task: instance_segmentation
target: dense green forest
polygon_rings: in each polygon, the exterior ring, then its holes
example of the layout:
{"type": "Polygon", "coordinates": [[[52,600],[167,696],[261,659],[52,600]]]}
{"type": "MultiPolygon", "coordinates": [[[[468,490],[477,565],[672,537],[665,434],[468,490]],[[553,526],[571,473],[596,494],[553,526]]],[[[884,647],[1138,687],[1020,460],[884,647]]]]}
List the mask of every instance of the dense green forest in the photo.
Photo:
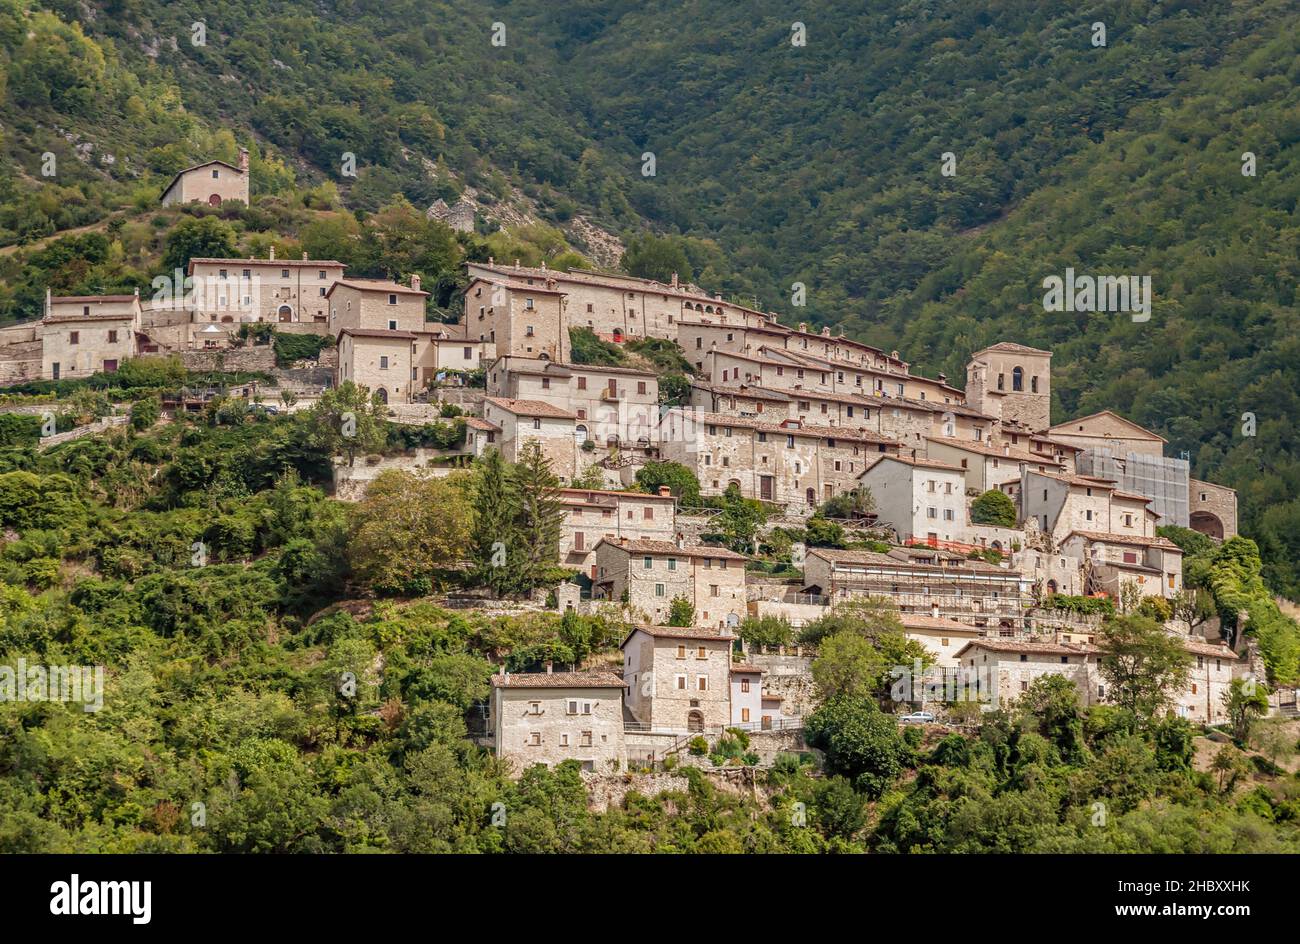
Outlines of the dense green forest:
{"type": "MultiPolygon", "coordinates": [[[[1096,3],[1075,11],[1022,2],[988,5],[893,2],[862,10],[821,2],[800,8],[801,44],[784,5],[580,0],[566,3],[232,2],[210,10],[197,3],[0,1],[0,242],[29,241],[73,226],[112,221],[95,279],[67,260],[0,256],[0,311],[28,318],[52,270],[62,275],[55,289],[104,290],[140,281],[160,269],[161,237],[173,220],[147,212],[170,174],[200,157],[234,157],[236,142],[252,145],[254,190],[266,199],[246,223],[254,252],[277,240],[344,258],[364,274],[384,274],[400,263],[346,250],[360,236],[355,219],[407,201],[417,209],[473,185],[488,202],[526,192],[545,216],[536,232],[462,241],[462,254],[579,264],[557,227],[581,211],[629,241],[653,231],[670,239],[660,254],[629,252],[630,267],[647,275],[671,267],[724,294],[903,351],[917,369],[960,377],[968,352],[1002,337],[1055,349],[1054,418],[1112,407],[1155,429],[1192,458],[1193,473],[1240,489],[1243,531],[1259,540],[1272,586],[1300,596],[1300,458],[1290,417],[1297,414],[1296,299],[1300,16],[1288,2],[1096,3]],[[1041,280],[1066,269],[1153,277],[1153,319],[1043,313],[1041,280]],[[808,286],[807,308],[790,307],[792,282],[808,286]],[[344,153],[357,155],[357,177],[340,174],[344,153]],[[642,176],[643,153],[656,155],[656,175],[642,176]],[[956,157],[955,176],[939,173],[944,153],[956,157]],[[41,176],[46,152],[57,158],[57,175],[41,176]],[[1243,153],[1255,155],[1255,176],[1242,175],[1243,153]],[[1242,436],[1243,413],[1255,416],[1254,437],[1242,436]],[[1106,45],[1094,45],[1094,22],[1106,24],[1106,45]]],[[[446,305],[455,301],[457,252],[445,252],[424,271],[446,305]]]]}
{"type": "MultiPolygon", "coordinates": [[[[1072,683],[1055,676],[1036,683],[1013,712],[993,712],[963,733],[923,735],[878,708],[895,660],[913,655],[888,607],[847,607],[804,629],[821,647],[812,672],[825,701],[808,720],[808,739],[825,753],[825,772],[790,754],[765,772],[749,769],[743,731],[717,740],[712,761],[741,775],[732,788],[690,767],[668,770],[664,792],[646,796],[629,777],[627,796],[605,811],[593,810],[577,764],[531,769],[519,779],[471,739],[495,668],[523,671],[611,656],[628,630],[616,607],[589,617],[548,611],[498,615],[440,609],[429,590],[477,583],[488,537],[543,551],[509,572],[504,594],[548,585],[558,527],[544,497],[556,481],[534,456],[508,468],[494,452],[474,468],[442,480],[388,471],[355,506],[333,501],[320,488],[337,440],[337,412],[357,411],[360,446],[381,453],[407,443],[347,385],[307,411],[278,417],[220,397],[198,414],[161,420],[154,393],[185,378],[174,366],[128,366],[131,423],[107,435],[37,450],[35,430],[6,423],[0,457],[0,524],[9,536],[0,552],[0,665],[107,665],[101,711],[50,701],[0,700],[0,852],[1138,852],[1279,852],[1300,849],[1300,787],[1286,769],[1296,750],[1285,725],[1257,721],[1247,705],[1233,715],[1238,746],[1224,742],[1198,764],[1196,727],[1160,712],[1127,662],[1117,707],[1081,709],[1072,683]],[[467,547],[474,566],[457,569],[467,547]]],[[[1141,666],[1176,644],[1153,621],[1117,620],[1141,666]]],[[[63,408],[93,410],[102,391],[75,391],[63,408]]]]}

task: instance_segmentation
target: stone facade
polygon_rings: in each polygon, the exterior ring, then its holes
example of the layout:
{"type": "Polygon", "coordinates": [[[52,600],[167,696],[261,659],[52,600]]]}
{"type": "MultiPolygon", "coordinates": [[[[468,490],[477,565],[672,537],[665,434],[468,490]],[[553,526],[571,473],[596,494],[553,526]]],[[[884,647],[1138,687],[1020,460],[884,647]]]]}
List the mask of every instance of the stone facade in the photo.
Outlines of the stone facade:
{"type": "Polygon", "coordinates": [[[902,540],[917,537],[942,542],[963,542],[967,537],[968,516],[964,472],[962,468],[933,460],[907,459],[900,456],[883,456],[858,476],[858,483],[870,490],[875,502],[878,522],[893,528],[902,540]]]}
{"type": "Polygon", "coordinates": [[[1002,342],[975,353],[967,366],[966,398],[970,406],[1005,423],[1018,423],[1035,432],[1047,429],[1050,425],[1051,390],[1050,377],[1051,353],[1014,343],[1002,342]]]}
{"type": "Polygon", "coordinates": [[[483,419],[501,430],[498,447],[506,461],[516,462],[525,444],[531,440],[538,441],[543,454],[550,461],[552,470],[562,483],[567,484],[575,474],[577,450],[574,437],[574,419],[572,414],[540,401],[516,400],[497,397],[485,397],[483,419]]]}
{"type": "Polygon", "coordinates": [[[326,297],[329,307],[329,329],[334,335],[346,328],[403,331],[415,333],[426,331],[425,303],[428,293],[421,290],[419,276],[412,276],[410,287],[389,281],[369,279],[351,279],[335,281],[327,290],[326,297]]]}
{"type": "MultiPolygon", "coordinates": [[[[200,333],[205,325],[232,326],[223,329],[231,334],[241,323],[258,322],[316,326],[313,331],[324,334],[329,332],[329,289],[344,277],[345,265],[334,260],[311,260],[306,255],[296,260],[276,260],[273,249],[267,259],[237,259],[195,258],[190,261],[185,274],[194,281],[184,307],[191,314],[192,326],[184,340],[184,347],[201,346],[203,338],[200,333]]],[[[155,298],[155,308],[167,301],[155,298]]]]}
{"type": "Polygon", "coordinates": [[[39,327],[42,359],[41,376],[45,379],[85,377],[98,372],[111,372],[139,351],[138,334],[141,327],[142,311],[138,295],[93,296],[47,296],[47,312],[39,327]]]}
{"type": "Polygon", "coordinates": [[[249,176],[249,152],[242,147],[239,152],[239,165],[234,166],[221,161],[211,161],[196,165],[179,172],[164,190],[161,199],[161,204],[165,206],[195,202],[200,202],[215,206],[231,201],[248,205],[250,197],[249,176]]]}
{"type": "Polygon", "coordinates": [[[569,354],[568,321],[565,314],[566,296],[555,288],[553,280],[541,280],[535,285],[512,281],[477,278],[472,280],[465,292],[464,326],[466,338],[475,338],[489,345],[492,361],[505,355],[566,362],[569,354]]]}
{"type": "Polygon", "coordinates": [[[745,558],[725,548],[686,545],[650,540],[601,539],[595,550],[596,579],[593,594],[602,599],[624,602],[656,623],[667,621],[674,598],[683,597],[694,606],[696,625],[719,628],[737,625],[747,614],[745,558]]]}
{"type": "Polygon", "coordinates": [[[1237,535],[1237,498],[1236,491],[1228,487],[1193,479],[1189,482],[1189,527],[1222,541],[1237,535]]]}
{"type": "Polygon", "coordinates": [[[338,377],[340,384],[350,382],[378,394],[384,403],[409,403],[413,392],[412,351],[416,335],[410,331],[345,328],[338,335],[339,362],[338,377]]]}
{"type": "Polygon", "coordinates": [[[631,632],[622,645],[624,656],[624,678],[628,686],[626,705],[634,719],[652,730],[685,733],[723,728],[731,723],[730,679],[732,636],[715,630],[662,627],[639,627],[631,632]]]}
{"type": "Polygon", "coordinates": [[[512,761],[519,772],[538,763],[550,767],[569,759],[577,759],[586,770],[608,773],[622,769],[626,762],[623,710],[624,679],[610,673],[545,673],[532,674],[504,673],[493,676],[490,714],[495,753],[512,761]]]}
{"type": "Polygon", "coordinates": [[[621,538],[632,540],[647,539],[670,543],[675,537],[675,500],[665,487],[656,495],[633,492],[581,489],[560,489],[560,498],[565,514],[560,540],[560,562],[565,566],[577,568],[593,582],[597,576],[595,550],[601,539],[615,541],[621,538]]]}

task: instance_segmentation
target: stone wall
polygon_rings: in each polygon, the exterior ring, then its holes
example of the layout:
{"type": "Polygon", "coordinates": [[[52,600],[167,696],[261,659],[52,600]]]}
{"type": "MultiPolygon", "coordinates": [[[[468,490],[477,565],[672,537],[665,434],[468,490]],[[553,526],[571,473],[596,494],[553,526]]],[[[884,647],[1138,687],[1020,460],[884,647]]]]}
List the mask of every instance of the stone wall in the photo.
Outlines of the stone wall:
{"type": "Polygon", "coordinates": [[[780,696],[782,700],[782,718],[805,717],[816,708],[816,692],[810,671],[811,657],[807,655],[751,653],[746,660],[763,670],[762,685],[764,694],[780,696]]]}
{"type": "Polygon", "coordinates": [[[178,353],[185,368],[192,371],[215,371],[219,369],[228,372],[247,371],[270,372],[275,369],[274,349],[270,344],[242,348],[184,351],[178,353]]]}

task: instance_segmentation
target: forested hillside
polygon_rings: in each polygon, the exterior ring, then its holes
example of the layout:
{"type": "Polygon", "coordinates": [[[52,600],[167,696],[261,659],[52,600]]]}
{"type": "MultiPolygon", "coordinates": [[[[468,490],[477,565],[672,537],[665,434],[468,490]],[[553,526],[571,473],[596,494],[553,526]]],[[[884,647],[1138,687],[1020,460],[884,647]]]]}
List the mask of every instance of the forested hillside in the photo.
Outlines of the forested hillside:
{"type": "MultiPolygon", "coordinates": [[[[678,269],[714,291],[898,349],[920,369],[959,377],[968,352],[1001,337],[1054,348],[1055,419],[1110,406],[1157,430],[1192,458],[1193,473],[1240,489],[1243,529],[1260,541],[1273,586],[1300,596],[1300,456],[1291,422],[1300,399],[1295,355],[1300,15],[1289,2],[1096,3],[1076,9],[1034,3],[802,5],[617,0],[462,2],[192,3],[0,0],[1,145],[7,173],[0,178],[0,241],[27,240],[117,214],[135,221],[174,171],[199,157],[233,156],[236,140],[253,145],[254,192],[308,210],[375,212],[405,198],[418,209],[471,185],[490,200],[525,192],[554,225],[583,213],[626,238],[655,231],[673,242],[632,262],[641,275],[678,269]],[[1041,280],[1066,269],[1151,276],[1156,300],[1151,320],[1043,313],[1041,280]],[[808,307],[790,307],[792,282],[808,285],[808,307]],[[58,156],[58,175],[40,176],[44,152],[58,156]],[[358,158],[356,178],[339,174],[347,152],[358,158]],[[956,176],[940,175],[942,154],[955,156],[956,176]],[[1242,153],[1255,154],[1256,175],[1242,176],[1242,153]],[[1244,412],[1256,417],[1255,437],[1241,436],[1244,412]],[[643,153],[655,154],[655,176],[642,176],[643,153]],[[1106,46],[1094,46],[1094,22],[1106,24],[1106,46]],[[203,46],[191,42],[196,21],[206,26],[203,46]],[[791,44],[796,15],[807,44],[791,44]]],[[[0,307],[19,317],[14,285],[39,297],[39,273],[15,259],[0,263],[0,307]]],[[[329,231],[309,246],[344,247],[356,236],[346,212],[320,221],[329,231]]],[[[556,259],[570,249],[555,231],[524,240],[523,255],[556,259]]],[[[273,236],[282,216],[248,221],[273,236]]],[[[137,253],[138,279],[160,254],[137,253]]],[[[112,250],[97,271],[112,280],[112,250]]]]}

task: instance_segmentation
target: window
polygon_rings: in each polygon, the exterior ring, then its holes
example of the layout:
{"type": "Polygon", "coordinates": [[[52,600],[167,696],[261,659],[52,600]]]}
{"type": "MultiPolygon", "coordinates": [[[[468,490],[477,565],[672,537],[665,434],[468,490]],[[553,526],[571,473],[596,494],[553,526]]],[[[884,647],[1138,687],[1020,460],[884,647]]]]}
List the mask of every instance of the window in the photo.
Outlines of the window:
{"type": "Polygon", "coordinates": [[[747,678],[741,680],[741,689],[742,693],[750,693],[750,680],[747,678]]]}
{"type": "Polygon", "coordinates": [[[534,337],[534,326],[528,325],[526,328],[526,337],[534,337]]]}
{"type": "Polygon", "coordinates": [[[326,280],[327,276],[326,270],[318,270],[318,280],[326,280]]]}
{"type": "Polygon", "coordinates": [[[394,319],[389,319],[388,324],[389,330],[394,330],[394,331],[398,329],[398,322],[394,319]]]}
{"type": "Polygon", "coordinates": [[[705,646],[698,646],[696,656],[697,660],[703,660],[707,659],[707,650],[705,646]]]}
{"type": "Polygon", "coordinates": [[[550,378],[543,377],[541,382],[542,388],[548,390],[550,389],[550,378]]]}
{"type": "Polygon", "coordinates": [[[1027,662],[1028,660],[1027,655],[1025,654],[1020,654],[1019,657],[1019,661],[1022,662],[1027,662]]]}
{"type": "Polygon", "coordinates": [[[397,295],[394,293],[390,293],[388,296],[388,305],[397,305],[397,295]]]}
{"type": "Polygon", "coordinates": [[[530,310],[534,309],[534,299],[530,298],[525,298],[525,309],[530,310]]]}
{"type": "Polygon", "coordinates": [[[747,708],[741,708],[741,718],[742,722],[748,722],[750,719],[750,710],[747,708]]]}
{"type": "Polygon", "coordinates": [[[540,732],[530,732],[528,744],[530,746],[541,746],[541,736],[540,732]]]}
{"type": "Polygon", "coordinates": [[[587,378],[580,376],[577,379],[577,390],[587,390],[587,378]]]}
{"type": "Polygon", "coordinates": [[[686,659],[686,649],[685,645],[678,645],[677,650],[677,659],[686,659]]]}
{"type": "Polygon", "coordinates": [[[533,715],[541,715],[542,713],[540,701],[530,701],[528,714],[533,715]]]}
{"type": "Polygon", "coordinates": [[[532,422],[534,430],[541,430],[542,426],[540,418],[534,418],[532,422]]]}
{"type": "Polygon", "coordinates": [[[213,179],[219,179],[219,169],[212,169],[211,175],[213,179]]]}
{"type": "Polygon", "coordinates": [[[592,746],[593,740],[593,731],[582,731],[580,737],[580,746],[584,747],[588,747],[592,746]]]}
{"type": "Polygon", "coordinates": [[[638,393],[643,395],[647,393],[647,383],[641,380],[638,384],[638,393]]]}
{"type": "Polygon", "coordinates": [[[107,339],[109,343],[116,343],[118,340],[118,330],[109,330],[107,339]]]}
{"type": "Polygon", "coordinates": [[[380,355],[380,369],[388,369],[389,365],[389,357],[385,355],[380,355]]]}
{"type": "Polygon", "coordinates": [[[661,598],[666,596],[666,590],[665,585],[661,583],[657,583],[655,586],[655,596],[661,598]]]}
{"type": "Polygon", "coordinates": [[[69,344],[74,345],[79,344],[79,331],[73,331],[69,333],[69,344]]]}
{"type": "Polygon", "coordinates": [[[1022,392],[1024,388],[1024,373],[1022,368],[1018,366],[1013,369],[1012,375],[1013,379],[1012,385],[1013,390],[1022,392]]]}
{"type": "Polygon", "coordinates": [[[676,686],[677,690],[686,690],[687,686],[686,684],[687,678],[685,674],[675,676],[676,686]]]}
{"type": "Polygon", "coordinates": [[[710,597],[719,597],[719,585],[710,585],[709,589],[710,591],[710,597]]]}
{"type": "Polygon", "coordinates": [[[288,279],[290,274],[288,269],[281,269],[281,278],[288,279]]]}
{"type": "Polygon", "coordinates": [[[671,572],[676,570],[677,560],[676,558],[669,558],[667,561],[667,569],[671,572]]]}
{"type": "Polygon", "coordinates": [[[708,676],[701,675],[697,677],[697,690],[702,691],[708,691],[708,676]]]}
{"type": "Polygon", "coordinates": [[[463,358],[467,360],[472,359],[472,348],[466,346],[463,350],[463,358]]]}
{"type": "Polygon", "coordinates": [[[643,559],[643,569],[648,570],[652,569],[653,565],[653,558],[650,556],[645,556],[643,559]]]}

